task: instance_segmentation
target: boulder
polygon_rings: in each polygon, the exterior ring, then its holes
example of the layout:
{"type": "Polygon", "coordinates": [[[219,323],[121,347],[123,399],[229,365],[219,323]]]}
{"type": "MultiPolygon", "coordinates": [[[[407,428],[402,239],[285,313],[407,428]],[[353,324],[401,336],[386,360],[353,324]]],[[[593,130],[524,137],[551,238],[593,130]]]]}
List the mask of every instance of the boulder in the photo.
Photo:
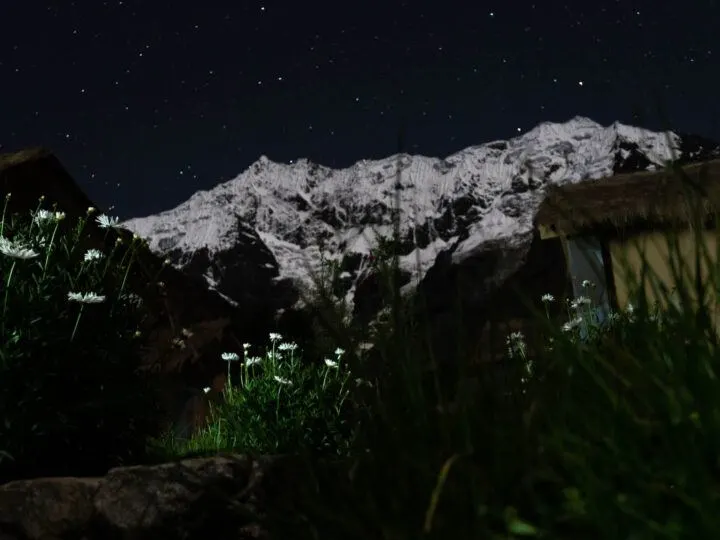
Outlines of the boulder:
{"type": "Polygon", "coordinates": [[[271,539],[273,516],[280,515],[289,508],[302,485],[303,467],[293,458],[281,456],[254,458],[241,455],[226,454],[209,457],[200,457],[156,465],[127,467],[112,469],[103,477],[83,478],[73,477],[21,480],[0,485],[0,536],[3,540],[120,539],[187,539],[200,538],[271,539]]]}

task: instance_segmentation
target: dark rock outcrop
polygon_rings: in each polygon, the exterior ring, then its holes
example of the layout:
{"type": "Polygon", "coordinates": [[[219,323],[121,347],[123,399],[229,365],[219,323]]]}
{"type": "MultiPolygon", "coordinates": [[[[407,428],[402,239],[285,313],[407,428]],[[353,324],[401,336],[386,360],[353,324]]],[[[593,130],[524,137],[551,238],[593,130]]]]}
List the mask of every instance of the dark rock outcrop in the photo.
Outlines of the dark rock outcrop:
{"type": "Polygon", "coordinates": [[[228,454],[149,466],[138,466],[112,469],[104,477],[84,478],[43,478],[16,481],[0,486],[0,537],[4,540],[45,540],[180,539],[210,538],[261,539],[279,538],[272,525],[273,517],[288,511],[303,485],[303,469],[297,460],[289,457],[264,457],[256,459],[245,456],[228,454]]]}

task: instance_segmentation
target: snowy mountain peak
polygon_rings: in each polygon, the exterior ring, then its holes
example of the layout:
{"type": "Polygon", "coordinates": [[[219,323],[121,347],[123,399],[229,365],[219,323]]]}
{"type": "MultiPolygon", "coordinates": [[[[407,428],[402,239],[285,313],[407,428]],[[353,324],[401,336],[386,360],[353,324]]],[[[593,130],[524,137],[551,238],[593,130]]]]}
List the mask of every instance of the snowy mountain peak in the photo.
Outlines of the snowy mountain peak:
{"type": "Polygon", "coordinates": [[[421,279],[442,251],[449,251],[457,264],[483,250],[488,241],[503,239],[510,243],[528,242],[535,213],[547,185],[603,178],[619,172],[655,169],[676,157],[698,160],[718,154],[718,145],[704,139],[650,131],[616,122],[606,128],[586,117],[577,116],[563,123],[544,122],[518,137],[472,146],[444,158],[400,154],[377,160],[362,160],[345,169],[334,169],[303,159],[291,164],[276,163],[263,155],[236,178],[195,194],[179,206],[156,215],[128,220],[122,225],[147,239],[151,248],[188,271],[204,276],[210,286],[231,300],[238,293],[231,277],[247,271],[238,269],[250,251],[258,253],[268,280],[289,279],[297,288],[311,287],[313,274],[321,270],[321,260],[336,260],[344,272],[342,292],[351,305],[356,285],[368,272],[368,254],[377,242],[377,235],[390,237],[398,168],[400,173],[400,217],[403,253],[400,265],[408,275],[421,279]]]}

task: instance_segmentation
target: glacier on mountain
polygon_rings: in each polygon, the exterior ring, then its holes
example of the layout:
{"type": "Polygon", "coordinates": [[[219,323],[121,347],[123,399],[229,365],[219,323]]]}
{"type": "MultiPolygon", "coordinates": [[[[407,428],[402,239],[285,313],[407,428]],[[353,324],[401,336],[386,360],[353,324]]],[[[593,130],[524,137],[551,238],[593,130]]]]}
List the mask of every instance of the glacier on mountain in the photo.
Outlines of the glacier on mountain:
{"type": "Polygon", "coordinates": [[[456,265],[500,240],[515,248],[531,241],[534,216],[547,186],[607,177],[619,172],[655,169],[676,158],[698,160],[719,154],[717,145],[698,137],[686,138],[674,132],[657,132],[617,123],[606,127],[580,116],[563,123],[546,122],[517,137],[473,146],[442,159],[418,155],[396,154],[380,160],[362,160],[350,167],[336,170],[302,159],[290,164],[276,163],[263,156],[240,175],[209,190],[199,191],[176,207],[155,215],[130,219],[120,225],[147,239],[150,249],[170,259],[176,267],[204,277],[209,286],[233,303],[238,288],[229,284],[251,247],[264,253],[257,263],[273,282],[290,282],[298,290],[310,289],[323,261],[336,260],[341,266],[345,300],[352,306],[357,283],[368,271],[369,255],[376,243],[376,234],[391,237],[394,200],[398,193],[402,244],[401,269],[411,277],[404,290],[415,288],[441,253],[448,252],[456,265]]]}

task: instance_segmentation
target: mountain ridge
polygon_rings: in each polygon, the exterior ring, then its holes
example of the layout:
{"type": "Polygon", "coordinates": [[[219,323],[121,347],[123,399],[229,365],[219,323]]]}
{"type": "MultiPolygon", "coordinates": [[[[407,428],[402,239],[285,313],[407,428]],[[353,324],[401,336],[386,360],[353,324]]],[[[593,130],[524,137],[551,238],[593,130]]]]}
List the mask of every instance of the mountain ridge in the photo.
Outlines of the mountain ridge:
{"type": "MultiPolygon", "coordinates": [[[[272,297],[275,285],[300,291],[313,287],[312,275],[322,271],[321,261],[336,260],[342,273],[339,295],[352,307],[357,286],[369,273],[369,255],[378,234],[391,237],[395,186],[400,168],[401,269],[407,291],[417,285],[443,252],[450,252],[453,264],[458,264],[500,241],[516,248],[531,241],[533,220],[546,186],[603,178],[622,172],[659,169],[676,157],[682,162],[705,160],[720,156],[720,145],[698,136],[656,132],[616,122],[606,127],[586,117],[577,116],[563,123],[544,122],[518,137],[471,146],[443,158],[401,153],[376,160],[361,160],[347,168],[333,169],[302,158],[290,164],[275,163],[264,155],[238,176],[195,194],[175,207],[154,215],[126,220],[121,225],[147,239],[151,249],[170,259],[176,267],[204,277],[209,287],[234,304],[249,279],[258,284],[255,300],[260,301],[261,292],[272,297]]],[[[300,308],[303,301],[297,297],[294,304],[300,308]]]]}

